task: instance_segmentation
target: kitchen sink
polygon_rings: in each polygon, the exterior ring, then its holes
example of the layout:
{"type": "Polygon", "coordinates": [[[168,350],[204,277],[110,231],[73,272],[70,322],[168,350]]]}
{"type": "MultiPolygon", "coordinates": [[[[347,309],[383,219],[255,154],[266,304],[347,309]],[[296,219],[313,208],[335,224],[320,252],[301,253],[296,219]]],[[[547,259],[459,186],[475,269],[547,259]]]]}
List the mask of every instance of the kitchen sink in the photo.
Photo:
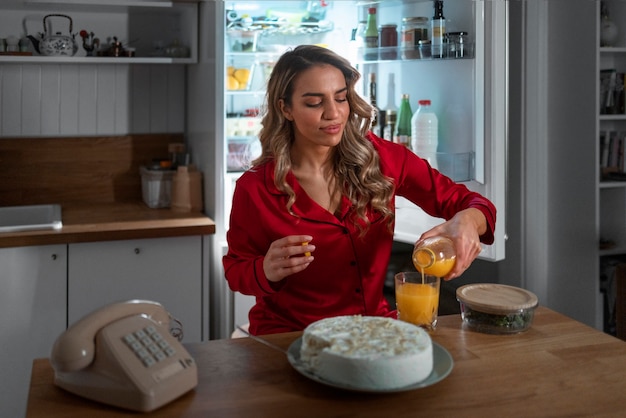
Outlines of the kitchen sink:
{"type": "Polygon", "coordinates": [[[0,207],[0,233],[7,232],[16,232],[37,230],[58,229],[62,228],[61,206],[57,204],[47,204],[43,205],[34,205],[18,206],[0,207]]]}

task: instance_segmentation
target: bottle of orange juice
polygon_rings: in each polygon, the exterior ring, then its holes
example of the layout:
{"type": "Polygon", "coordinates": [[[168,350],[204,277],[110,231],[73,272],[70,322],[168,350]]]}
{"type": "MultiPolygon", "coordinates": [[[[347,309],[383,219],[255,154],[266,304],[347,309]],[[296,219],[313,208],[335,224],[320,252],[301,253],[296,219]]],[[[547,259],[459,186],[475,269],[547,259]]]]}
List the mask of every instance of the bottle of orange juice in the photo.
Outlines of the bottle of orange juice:
{"type": "Polygon", "coordinates": [[[453,268],[455,264],[456,258],[455,248],[453,243],[448,237],[438,236],[424,239],[416,243],[412,257],[414,265],[418,271],[424,274],[440,277],[446,276],[453,268]]]}

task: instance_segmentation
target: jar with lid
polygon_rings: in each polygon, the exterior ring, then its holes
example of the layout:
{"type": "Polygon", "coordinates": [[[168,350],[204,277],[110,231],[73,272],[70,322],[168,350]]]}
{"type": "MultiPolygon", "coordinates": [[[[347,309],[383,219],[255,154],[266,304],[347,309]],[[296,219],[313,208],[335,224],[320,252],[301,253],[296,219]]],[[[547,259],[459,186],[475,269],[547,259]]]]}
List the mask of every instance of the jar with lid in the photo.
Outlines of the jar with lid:
{"type": "Polygon", "coordinates": [[[428,32],[429,24],[429,19],[426,17],[406,17],[402,19],[401,40],[402,59],[415,59],[419,58],[419,53],[417,49],[420,40],[428,40],[429,38],[428,32]]]}
{"type": "Polygon", "coordinates": [[[380,33],[380,55],[381,59],[392,60],[397,59],[397,52],[398,40],[397,25],[393,24],[385,24],[381,26],[380,33]]]}
{"type": "Polygon", "coordinates": [[[456,262],[456,254],[454,245],[451,239],[443,236],[434,236],[418,241],[415,245],[412,257],[413,263],[417,270],[422,273],[439,277],[444,277],[450,273],[454,267],[456,262]]]}

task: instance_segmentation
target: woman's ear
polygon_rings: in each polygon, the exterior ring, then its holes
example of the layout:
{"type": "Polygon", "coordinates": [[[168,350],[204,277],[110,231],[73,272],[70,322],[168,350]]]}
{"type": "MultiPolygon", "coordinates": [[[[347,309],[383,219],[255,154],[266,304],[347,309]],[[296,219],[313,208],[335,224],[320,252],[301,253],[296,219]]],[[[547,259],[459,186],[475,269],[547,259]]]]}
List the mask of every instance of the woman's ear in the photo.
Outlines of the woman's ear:
{"type": "Polygon", "coordinates": [[[290,120],[288,121],[293,121],[293,118],[289,109],[284,100],[285,99],[279,99],[279,107],[285,119],[290,120]]]}

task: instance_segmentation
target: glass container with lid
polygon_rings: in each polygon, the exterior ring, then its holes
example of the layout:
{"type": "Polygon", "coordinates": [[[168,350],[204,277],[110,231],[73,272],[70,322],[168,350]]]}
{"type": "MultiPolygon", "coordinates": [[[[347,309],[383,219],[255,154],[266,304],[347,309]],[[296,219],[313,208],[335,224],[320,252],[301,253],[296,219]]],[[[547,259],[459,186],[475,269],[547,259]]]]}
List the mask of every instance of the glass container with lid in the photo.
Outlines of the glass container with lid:
{"type": "Polygon", "coordinates": [[[428,40],[429,38],[428,31],[429,33],[429,19],[426,17],[406,17],[402,19],[401,38],[400,44],[402,52],[402,59],[415,59],[419,58],[419,53],[417,49],[420,40],[428,40]]]}
{"type": "Polygon", "coordinates": [[[508,334],[517,333],[527,330],[531,325],[538,302],[537,296],[533,293],[524,289],[512,286],[487,283],[480,284],[470,284],[459,287],[456,292],[456,297],[460,304],[463,322],[465,327],[476,331],[493,334],[508,334]]]}

